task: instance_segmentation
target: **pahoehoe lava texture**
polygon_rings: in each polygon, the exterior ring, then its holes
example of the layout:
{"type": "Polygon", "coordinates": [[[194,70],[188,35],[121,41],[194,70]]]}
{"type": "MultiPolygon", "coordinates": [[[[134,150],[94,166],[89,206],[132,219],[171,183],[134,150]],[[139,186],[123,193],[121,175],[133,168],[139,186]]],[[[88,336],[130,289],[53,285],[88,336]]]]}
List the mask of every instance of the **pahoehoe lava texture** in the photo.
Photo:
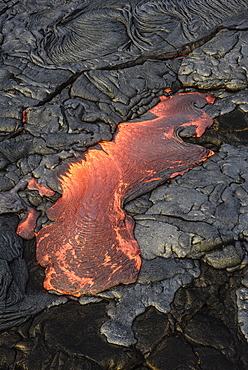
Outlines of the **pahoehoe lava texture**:
{"type": "Polygon", "coordinates": [[[120,124],[113,142],[101,142],[100,147],[89,150],[81,162],[71,164],[67,173],[61,177],[63,195],[48,211],[48,217],[55,223],[45,226],[37,235],[37,260],[46,270],[46,278],[43,286],[48,290],[53,290],[63,294],[78,296],[89,293],[93,294],[104,290],[121,283],[129,284],[136,281],[141,264],[140,251],[139,246],[133,235],[134,222],[131,217],[126,214],[122,207],[124,202],[132,199],[154,188],[168,179],[184,173],[193,166],[206,159],[211,153],[208,149],[182,141],[179,136],[192,135],[200,136],[212,123],[211,117],[201,109],[208,103],[213,103],[213,98],[208,94],[191,93],[177,95],[169,98],[163,97],[158,105],[149,111],[157,117],[150,120],[120,124]]]}
{"type": "Polygon", "coordinates": [[[231,0],[224,2],[217,0],[206,0],[202,2],[196,0],[188,1],[173,0],[175,1],[151,0],[149,1],[142,1],[136,5],[131,5],[127,2],[114,5],[109,2],[105,3],[102,8],[96,7],[92,4],[86,6],[81,10],[59,21],[46,35],[42,43],[41,51],[45,51],[49,59],[54,63],[69,63],[92,59],[99,59],[117,52],[127,53],[131,59],[141,56],[147,57],[159,54],[163,55],[167,53],[176,55],[183,45],[191,44],[210,36],[219,27],[235,27],[239,17],[244,17],[247,10],[247,2],[243,0],[231,0]]]}

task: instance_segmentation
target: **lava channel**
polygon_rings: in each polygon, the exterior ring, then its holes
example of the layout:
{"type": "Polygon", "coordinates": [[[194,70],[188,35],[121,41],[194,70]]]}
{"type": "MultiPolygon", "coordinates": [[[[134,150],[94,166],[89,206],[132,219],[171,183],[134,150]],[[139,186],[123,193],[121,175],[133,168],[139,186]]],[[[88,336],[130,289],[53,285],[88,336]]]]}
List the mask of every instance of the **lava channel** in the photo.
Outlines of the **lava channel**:
{"type": "Polygon", "coordinates": [[[46,269],[45,289],[75,296],[98,293],[121,283],[127,284],[136,282],[141,266],[140,248],[133,234],[134,220],[123,211],[123,203],[153,189],[178,174],[182,174],[214,153],[203,147],[182,141],[179,134],[190,128],[194,136],[199,136],[213,123],[212,118],[202,109],[207,103],[214,102],[209,94],[189,93],[166,97],[161,97],[161,102],[149,111],[155,115],[154,119],[136,122],[126,122],[120,124],[112,142],[101,141],[98,147],[89,150],[82,161],[70,165],[68,170],[61,178],[62,196],[47,212],[49,219],[54,222],[42,228],[37,234],[37,262],[46,269]]]}

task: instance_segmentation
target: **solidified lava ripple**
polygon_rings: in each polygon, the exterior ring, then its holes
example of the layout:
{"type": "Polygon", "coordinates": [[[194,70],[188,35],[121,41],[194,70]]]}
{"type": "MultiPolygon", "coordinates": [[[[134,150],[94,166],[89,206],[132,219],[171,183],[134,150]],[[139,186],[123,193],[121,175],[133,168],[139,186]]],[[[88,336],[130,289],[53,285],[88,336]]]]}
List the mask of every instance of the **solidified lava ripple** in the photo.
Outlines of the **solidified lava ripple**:
{"type": "Polygon", "coordinates": [[[136,282],[141,265],[140,248],[133,234],[134,220],[123,211],[123,203],[128,201],[154,188],[167,180],[185,172],[205,159],[213,153],[207,149],[193,144],[183,142],[179,136],[182,131],[191,128],[196,136],[202,135],[206,128],[212,126],[212,119],[202,108],[208,103],[214,103],[210,95],[194,93],[176,95],[168,98],[162,97],[159,104],[149,111],[157,117],[150,120],[128,123],[121,123],[112,142],[100,142],[101,149],[93,148],[88,151],[82,161],[71,164],[67,172],[61,177],[62,197],[47,212],[49,219],[54,222],[41,229],[37,236],[37,259],[39,264],[46,268],[46,278],[44,284],[45,289],[76,296],[100,292],[121,283],[127,284],[136,282]]]}

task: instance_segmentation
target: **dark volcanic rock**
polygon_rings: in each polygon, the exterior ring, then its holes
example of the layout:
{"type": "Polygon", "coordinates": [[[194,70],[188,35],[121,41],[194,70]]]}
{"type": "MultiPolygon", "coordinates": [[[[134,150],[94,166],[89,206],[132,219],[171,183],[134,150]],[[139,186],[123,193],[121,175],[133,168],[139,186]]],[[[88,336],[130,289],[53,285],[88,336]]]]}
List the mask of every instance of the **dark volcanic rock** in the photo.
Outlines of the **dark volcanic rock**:
{"type": "Polygon", "coordinates": [[[232,363],[231,361],[228,361],[226,357],[216,350],[212,348],[206,347],[195,347],[196,354],[198,358],[198,360],[199,368],[203,370],[215,369],[216,370],[245,370],[245,366],[240,365],[232,363]]]}
{"type": "Polygon", "coordinates": [[[22,255],[23,255],[23,242],[21,238],[16,235],[15,231],[19,220],[17,216],[9,214],[0,216],[0,269],[1,281],[0,300],[1,314],[7,309],[21,302],[23,298],[28,277],[26,265],[22,255]]]}
{"type": "Polygon", "coordinates": [[[31,316],[41,311],[46,307],[66,302],[66,298],[53,296],[45,293],[41,288],[41,284],[40,283],[38,290],[35,281],[37,274],[32,275],[33,280],[32,285],[36,289],[27,289],[28,276],[27,257],[25,261],[23,254],[23,241],[15,232],[19,219],[15,214],[0,214],[0,275],[1,279],[0,290],[0,330],[3,330],[19,324],[25,321],[31,316]]]}
{"type": "Polygon", "coordinates": [[[151,353],[154,349],[164,338],[170,334],[170,328],[169,321],[166,315],[158,311],[155,308],[151,307],[145,311],[145,313],[138,316],[135,320],[133,326],[134,334],[137,340],[136,348],[140,350],[144,354],[151,353]]]}
{"type": "Polygon", "coordinates": [[[171,312],[172,316],[176,321],[174,328],[184,333],[186,339],[190,342],[193,349],[199,359],[202,363],[203,368],[207,368],[207,365],[212,363],[211,352],[217,357],[217,363],[220,369],[221,364],[229,364],[227,368],[242,369],[246,369],[248,363],[247,350],[247,344],[239,334],[237,326],[237,316],[235,312],[236,301],[234,292],[238,285],[240,277],[238,273],[232,277],[224,271],[213,269],[202,263],[201,267],[202,271],[201,277],[195,279],[193,283],[185,289],[179,289],[175,296],[171,312]],[[213,350],[204,352],[205,349],[210,347],[213,350]],[[200,360],[199,353],[203,356],[200,360]],[[231,286],[233,288],[226,288],[231,286]]]}
{"type": "Polygon", "coordinates": [[[11,366],[14,361],[15,357],[15,350],[11,348],[2,347],[1,349],[0,347],[0,367],[3,369],[7,369],[11,366]]]}
{"type": "Polygon", "coordinates": [[[237,352],[231,333],[222,321],[209,315],[205,314],[200,311],[194,315],[192,319],[186,324],[184,331],[185,337],[191,341],[206,346],[215,348],[219,350],[230,358],[236,357],[237,352]]]}
{"type": "Polygon", "coordinates": [[[147,357],[146,362],[152,369],[166,370],[187,369],[200,369],[198,365],[198,359],[196,355],[192,350],[191,346],[181,335],[177,335],[168,338],[159,345],[156,349],[151,355],[147,357]]]}
{"type": "Polygon", "coordinates": [[[89,362],[88,366],[93,363],[96,365],[91,369],[109,369],[110,364],[113,364],[113,369],[130,369],[142,362],[142,357],[138,351],[132,348],[128,349],[108,344],[105,338],[101,335],[99,330],[102,323],[106,320],[105,303],[93,304],[86,306],[81,306],[76,303],[71,302],[60,307],[50,309],[49,312],[37,316],[28,332],[34,337],[18,343],[19,354],[17,362],[20,366],[26,366],[29,368],[41,368],[42,364],[46,363],[48,368],[53,364],[55,353],[64,353],[65,359],[74,357],[74,361],[80,363],[80,359],[84,359],[85,363],[89,362]],[[28,353],[27,359],[25,353],[28,353]]]}

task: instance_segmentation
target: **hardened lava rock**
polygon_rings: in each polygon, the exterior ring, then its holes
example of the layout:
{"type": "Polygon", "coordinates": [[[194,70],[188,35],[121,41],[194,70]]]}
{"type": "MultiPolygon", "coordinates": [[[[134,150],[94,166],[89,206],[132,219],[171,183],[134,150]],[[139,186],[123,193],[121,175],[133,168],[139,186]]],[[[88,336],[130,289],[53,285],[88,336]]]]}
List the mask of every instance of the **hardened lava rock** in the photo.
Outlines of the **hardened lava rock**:
{"type": "Polygon", "coordinates": [[[94,63],[115,65],[142,57],[152,57],[156,55],[166,55],[170,57],[176,55],[180,50],[187,49],[186,45],[195,43],[209,36],[216,31],[218,27],[235,27],[240,24],[244,28],[246,23],[247,5],[246,1],[231,0],[227,3],[207,0],[203,3],[195,1],[189,3],[180,1],[169,2],[161,0],[162,1],[143,1],[131,6],[127,3],[121,7],[110,6],[108,3],[102,8],[97,5],[86,6],[75,14],[70,15],[59,21],[46,35],[42,42],[41,47],[45,52],[44,59],[55,64],[77,63],[81,61],[90,60],[94,63]]]}
{"type": "Polygon", "coordinates": [[[29,292],[27,295],[28,270],[26,262],[24,258],[24,251],[23,240],[15,233],[19,220],[18,216],[10,213],[8,214],[0,214],[0,330],[8,329],[25,321],[31,316],[41,311],[46,307],[66,302],[66,298],[62,297],[54,297],[41,291],[42,292],[29,292]]]}
{"type": "Polygon", "coordinates": [[[157,256],[162,256],[166,258],[176,257],[181,258],[185,257],[202,258],[216,268],[234,268],[246,263],[246,224],[247,210],[246,201],[248,188],[246,179],[247,175],[247,150],[245,146],[234,147],[227,145],[223,145],[220,152],[211,157],[201,166],[193,169],[182,177],[171,180],[170,184],[163,185],[154,190],[149,199],[152,204],[143,215],[138,215],[134,217],[136,221],[135,235],[141,247],[143,258],[151,259],[157,256]]]}
{"type": "Polygon", "coordinates": [[[247,77],[248,51],[248,34],[247,30],[233,30],[226,29],[220,30],[213,39],[193,51],[182,63],[180,67],[178,77],[184,86],[193,86],[202,89],[216,89],[225,88],[233,91],[246,88],[248,84],[247,77]]]}

